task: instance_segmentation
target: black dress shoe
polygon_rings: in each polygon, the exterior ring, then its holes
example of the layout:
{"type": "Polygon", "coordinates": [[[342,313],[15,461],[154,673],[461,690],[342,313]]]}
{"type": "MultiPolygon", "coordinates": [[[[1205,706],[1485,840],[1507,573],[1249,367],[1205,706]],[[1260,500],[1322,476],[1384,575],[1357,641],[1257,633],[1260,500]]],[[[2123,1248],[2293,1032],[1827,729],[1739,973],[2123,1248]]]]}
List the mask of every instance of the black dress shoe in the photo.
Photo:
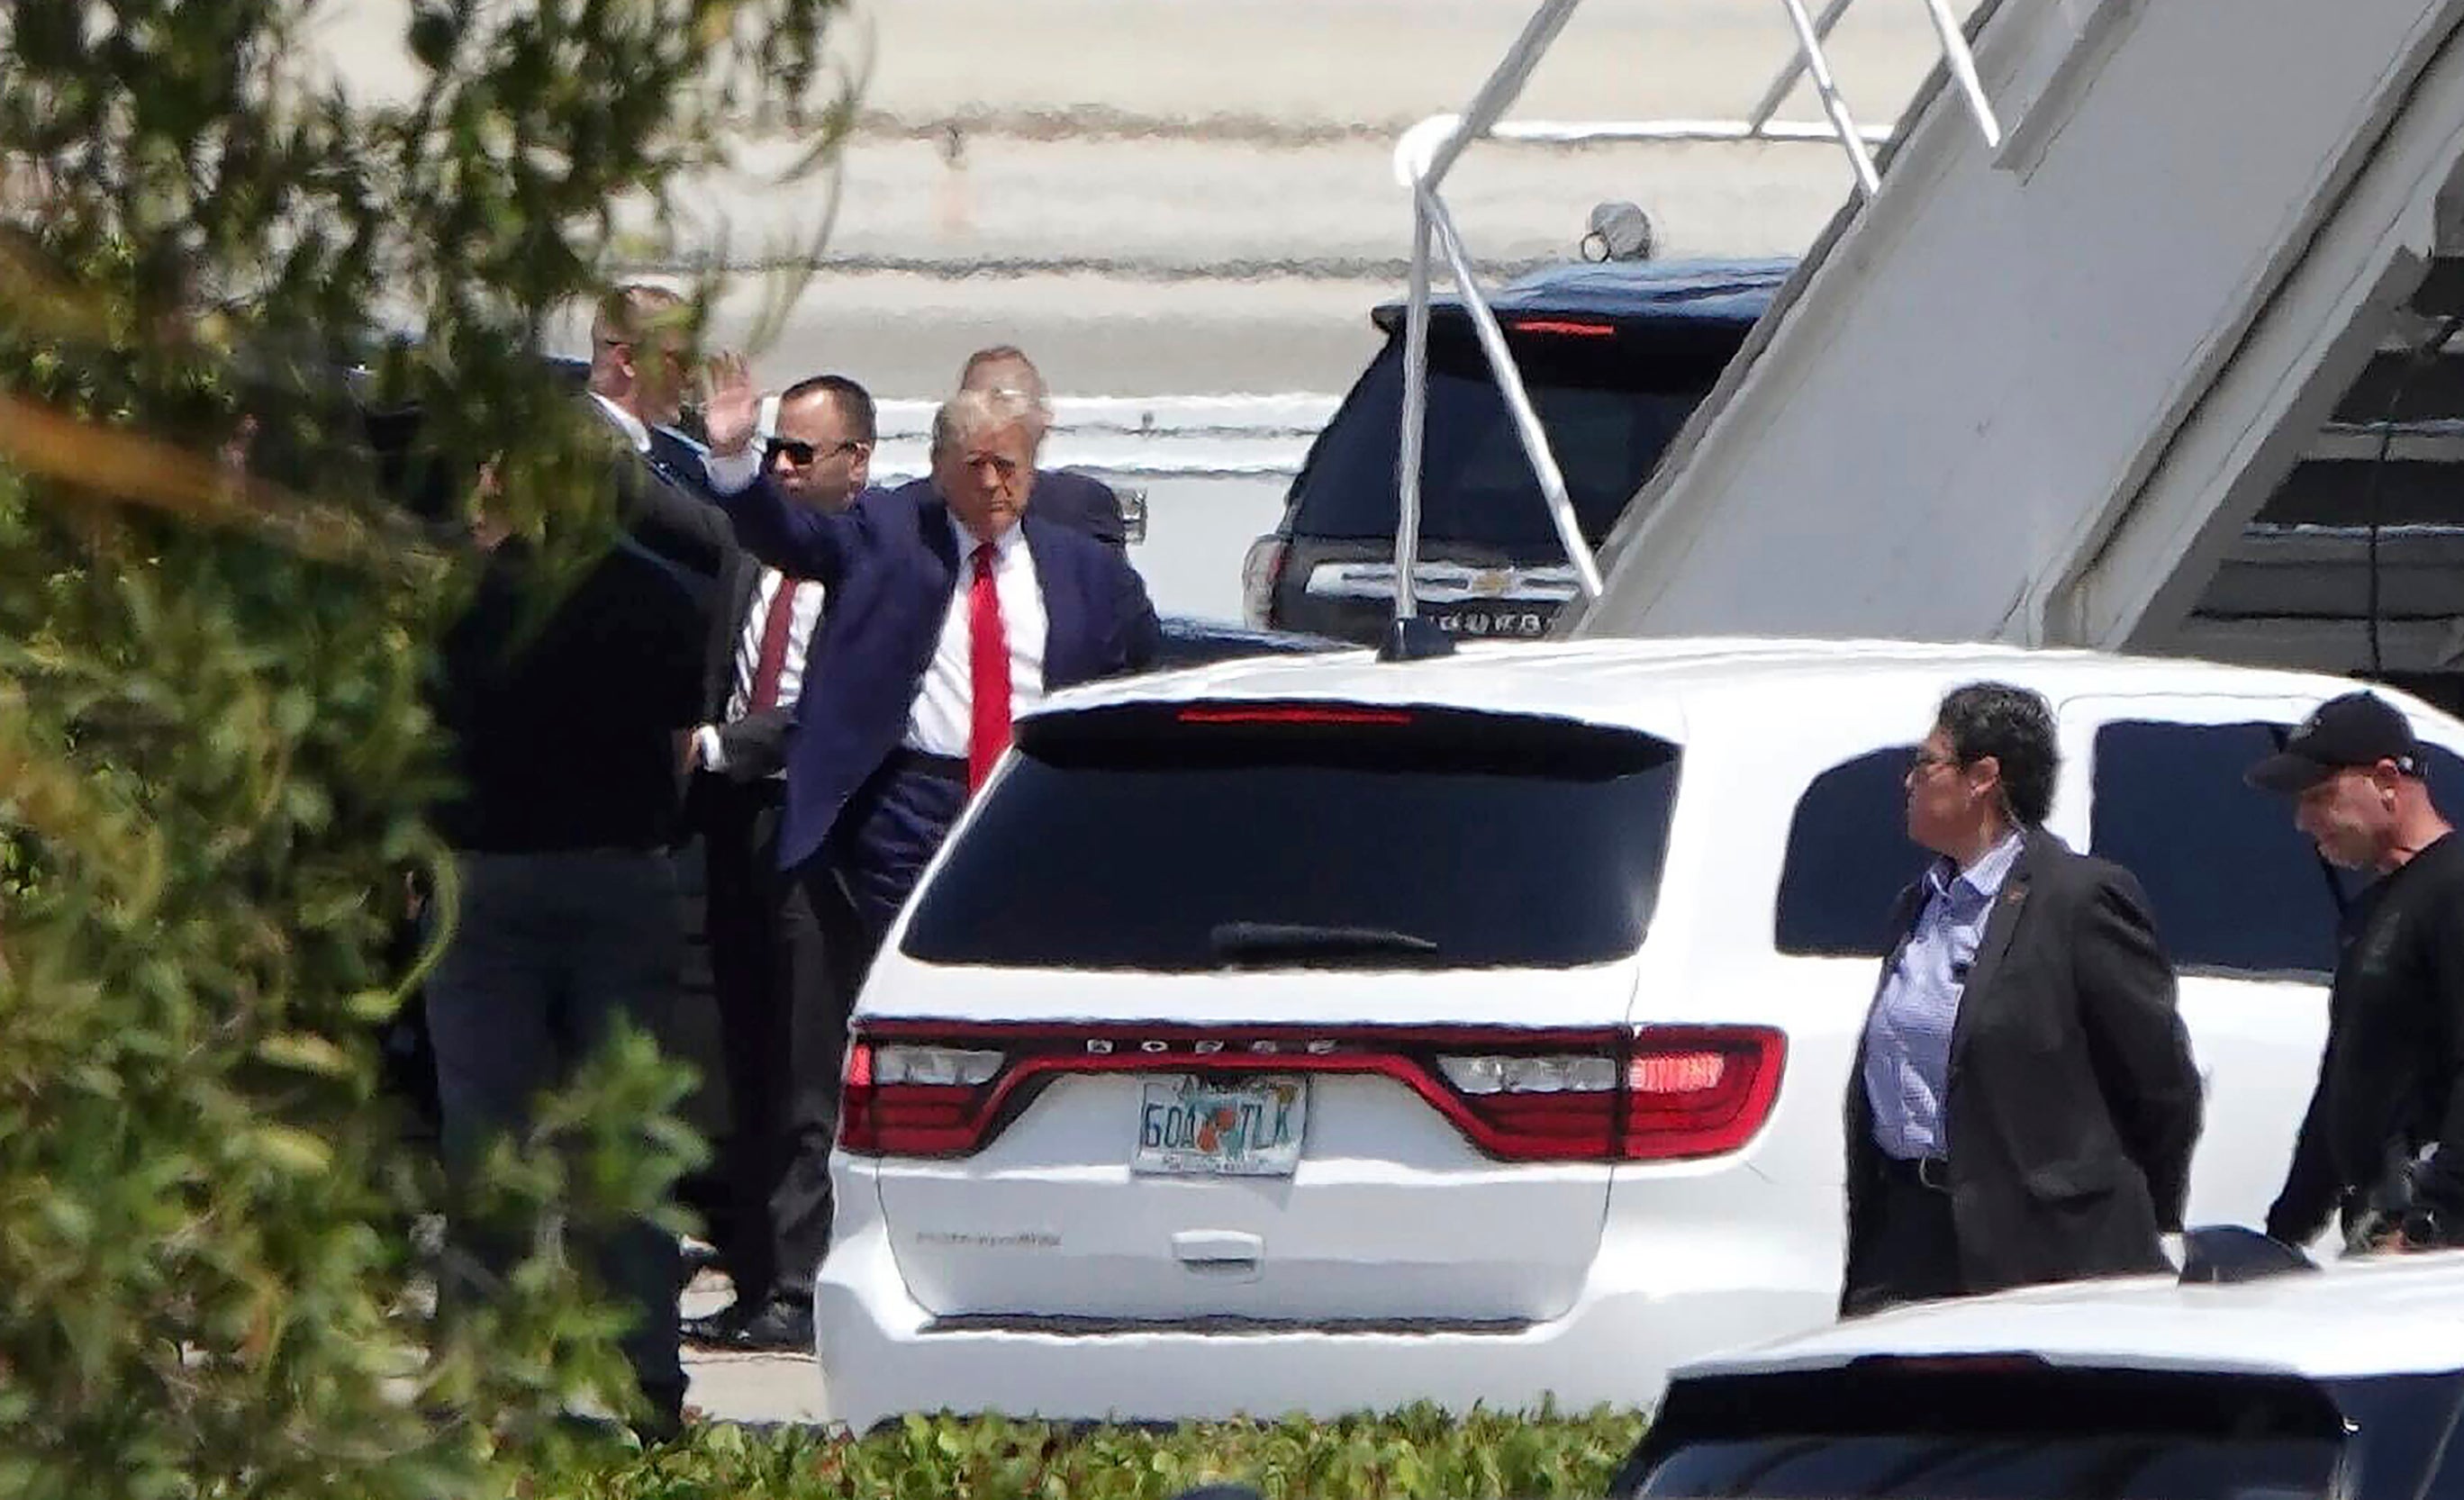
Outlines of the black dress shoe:
{"type": "Polygon", "coordinates": [[[813,1352],[816,1337],[810,1307],[773,1297],[737,1325],[733,1347],[749,1350],[813,1352]]]}
{"type": "Polygon", "coordinates": [[[736,1347],[742,1330],[759,1310],[751,1308],[740,1299],[712,1314],[683,1319],[678,1328],[683,1342],[696,1345],[724,1348],[736,1347]]]}

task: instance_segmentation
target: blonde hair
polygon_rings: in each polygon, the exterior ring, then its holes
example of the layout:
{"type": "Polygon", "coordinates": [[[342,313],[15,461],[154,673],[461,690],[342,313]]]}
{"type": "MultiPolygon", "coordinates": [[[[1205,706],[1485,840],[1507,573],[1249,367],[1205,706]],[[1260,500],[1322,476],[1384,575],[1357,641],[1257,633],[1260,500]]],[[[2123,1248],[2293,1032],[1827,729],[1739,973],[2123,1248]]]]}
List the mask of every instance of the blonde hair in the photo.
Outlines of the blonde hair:
{"type": "Polygon", "coordinates": [[[601,301],[592,323],[593,345],[632,342],[653,334],[667,334],[682,330],[686,298],[671,290],[648,283],[632,283],[616,288],[601,301]]]}
{"type": "Polygon", "coordinates": [[[1015,392],[963,388],[942,402],[934,415],[931,452],[937,459],[971,438],[1017,424],[1028,428],[1031,446],[1040,443],[1043,431],[1033,402],[1015,392]]]}

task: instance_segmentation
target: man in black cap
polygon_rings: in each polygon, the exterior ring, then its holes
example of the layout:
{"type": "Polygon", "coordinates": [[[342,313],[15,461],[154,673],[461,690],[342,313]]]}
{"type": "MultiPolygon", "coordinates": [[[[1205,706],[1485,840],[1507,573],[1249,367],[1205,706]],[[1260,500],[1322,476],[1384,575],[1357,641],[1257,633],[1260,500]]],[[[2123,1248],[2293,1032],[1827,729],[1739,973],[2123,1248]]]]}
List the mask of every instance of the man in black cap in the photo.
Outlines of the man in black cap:
{"type": "Polygon", "coordinates": [[[2283,750],[2250,770],[2250,785],[2296,797],[2295,822],[2332,864],[2379,875],[2344,910],[2319,1081],[2299,1130],[2286,1184],[2266,1216],[2269,1235],[2297,1246],[2315,1238],[2334,1210],[2352,1253],[2464,1242],[2464,844],[2431,801],[2419,743],[2403,712],[2372,693],[2357,691],[2326,702],[2287,738],[2283,750]]]}

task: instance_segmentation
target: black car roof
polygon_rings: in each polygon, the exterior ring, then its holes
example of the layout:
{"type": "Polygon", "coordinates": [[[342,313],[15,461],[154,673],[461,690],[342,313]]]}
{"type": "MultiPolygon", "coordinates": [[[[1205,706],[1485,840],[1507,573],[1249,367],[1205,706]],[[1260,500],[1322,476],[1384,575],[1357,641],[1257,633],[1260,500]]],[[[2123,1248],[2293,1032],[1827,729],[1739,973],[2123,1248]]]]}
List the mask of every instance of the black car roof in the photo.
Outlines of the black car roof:
{"type": "MultiPolygon", "coordinates": [[[[1709,259],[1684,261],[1577,262],[1545,268],[1518,278],[1489,294],[1490,307],[1502,317],[1543,315],[1581,316],[1639,323],[1723,323],[1744,328],[1759,317],[1796,264],[1790,258],[1751,260],[1709,259]]],[[[1401,326],[1405,304],[1396,301],[1378,305],[1372,314],[1375,325],[1391,334],[1401,326]]],[[[1460,299],[1451,293],[1433,297],[1432,307],[1457,318],[1463,316],[1460,299]]]]}

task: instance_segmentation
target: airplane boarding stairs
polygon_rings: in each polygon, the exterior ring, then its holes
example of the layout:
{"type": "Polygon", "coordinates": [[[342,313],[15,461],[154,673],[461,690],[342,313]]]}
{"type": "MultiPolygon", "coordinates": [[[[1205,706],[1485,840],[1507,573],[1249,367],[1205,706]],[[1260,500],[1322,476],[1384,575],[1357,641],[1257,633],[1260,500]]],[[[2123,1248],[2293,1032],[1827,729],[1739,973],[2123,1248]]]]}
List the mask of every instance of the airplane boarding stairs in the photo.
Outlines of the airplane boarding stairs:
{"type": "MultiPolygon", "coordinates": [[[[1822,19],[1785,0],[1834,144],[1850,147],[1852,195],[1594,560],[1561,524],[1591,598],[1568,612],[1559,633],[1873,635],[2081,645],[2366,671],[2410,680],[2464,667],[2464,0],[1981,0],[1960,29],[1933,0],[1946,59],[1879,148],[1822,63],[1822,19]]],[[[1463,118],[1426,122],[1397,154],[1415,200],[1422,293],[1430,242],[1459,272],[1466,265],[1438,188],[1455,155],[1474,138],[1516,138],[1502,115],[1572,1],[1550,0],[1463,118]]],[[[1545,493],[1557,489],[1544,441],[1527,441],[1545,493]]],[[[1416,467],[1416,415],[1407,404],[1403,452],[1416,467]]]]}

